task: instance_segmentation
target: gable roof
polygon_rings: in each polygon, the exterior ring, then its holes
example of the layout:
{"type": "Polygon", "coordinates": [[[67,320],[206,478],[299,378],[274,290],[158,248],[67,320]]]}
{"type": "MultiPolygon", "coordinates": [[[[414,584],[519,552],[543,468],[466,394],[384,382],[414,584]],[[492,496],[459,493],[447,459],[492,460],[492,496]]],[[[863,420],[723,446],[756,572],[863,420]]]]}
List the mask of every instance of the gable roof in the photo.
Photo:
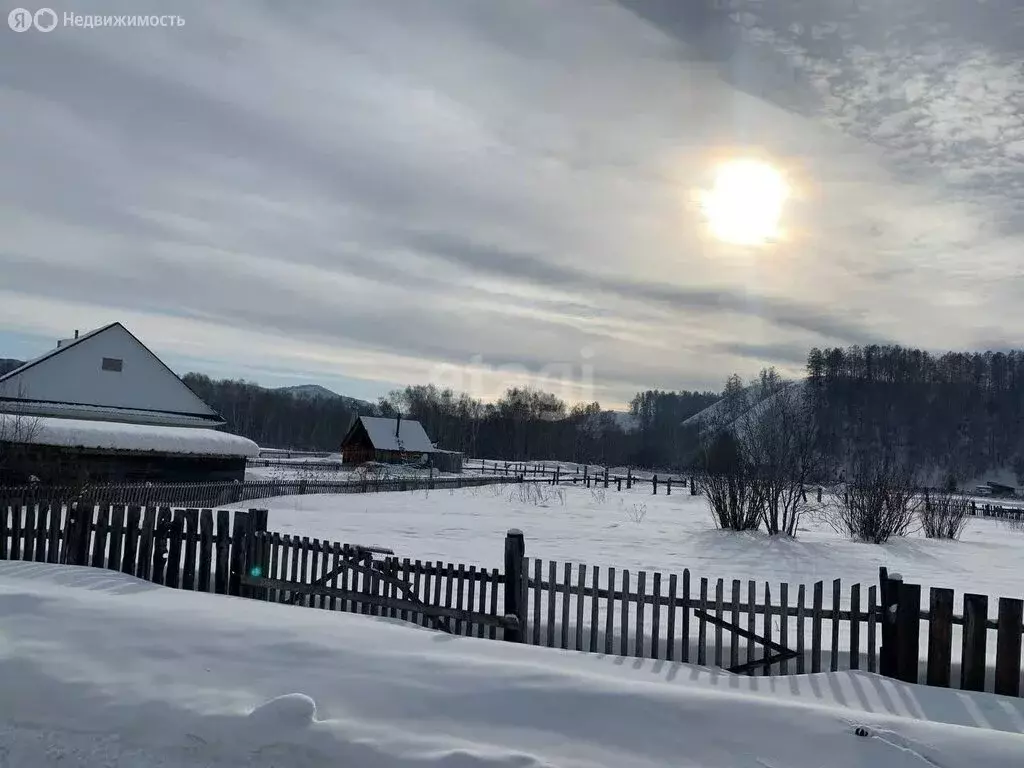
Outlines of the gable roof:
{"type": "Polygon", "coordinates": [[[435,450],[423,427],[418,421],[406,419],[399,420],[392,418],[360,416],[344,439],[343,444],[362,426],[375,450],[417,453],[431,453],[435,450]]]}
{"type": "Polygon", "coordinates": [[[42,416],[95,419],[184,426],[218,426],[225,421],[198,396],[146,346],[120,323],[114,322],[73,339],[60,342],[60,346],[28,362],[0,378],[0,410],[15,410],[42,416]],[[117,360],[118,370],[106,369],[105,364],[112,358],[117,360]]]}
{"type": "Polygon", "coordinates": [[[77,338],[60,340],[58,346],[43,354],[35,358],[24,363],[19,367],[0,377],[0,383],[1,383],[41,363],[72,346],[85,341],[90,338],[109,329],[115,325],[119,325],[119,323],[113,323],[81,335],[77,338]]]}

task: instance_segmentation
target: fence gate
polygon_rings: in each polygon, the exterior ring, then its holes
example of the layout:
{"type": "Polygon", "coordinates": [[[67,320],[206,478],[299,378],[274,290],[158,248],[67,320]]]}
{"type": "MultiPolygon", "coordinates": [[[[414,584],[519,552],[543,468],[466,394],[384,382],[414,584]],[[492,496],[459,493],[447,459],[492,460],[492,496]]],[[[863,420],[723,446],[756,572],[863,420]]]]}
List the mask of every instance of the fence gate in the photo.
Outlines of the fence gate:
{"type": "Polygon", "coordinates": [[[515,615],[503,615],[498,611],[497,596],[504,579],[498,572],[468,572],[465,568],[397,559],[391,550],[377,547],[342,544],[257,530],[246,532],[247,543],[239,573],[240,595],[265,601],[393,618],[437,629],[446,633],[498,637],[513,640],[521,624],[515,615]]]}

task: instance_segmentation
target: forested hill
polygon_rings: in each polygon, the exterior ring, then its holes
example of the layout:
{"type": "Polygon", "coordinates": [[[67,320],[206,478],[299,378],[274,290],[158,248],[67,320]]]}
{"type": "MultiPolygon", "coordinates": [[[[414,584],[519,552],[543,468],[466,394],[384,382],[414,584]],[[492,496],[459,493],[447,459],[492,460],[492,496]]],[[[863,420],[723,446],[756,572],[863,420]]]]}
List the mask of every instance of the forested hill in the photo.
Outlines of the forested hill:
{"type": "Polygon", "coordinates": [[[202,374],[190,373],[183,377],[184,382],[227,421],[226,430],[250,438],[262,446],[310,450],[338,451],[341,440],[356,415],[368,415],[375,412],[375,408],[368,403],[341,396],[311,396],[296,391],[268,389],[252,383],[238,380],[214,380],[202,374]]]}
{"type": "Polygon", "coordinates": [[[357,414],[403,415],[421,422],[432,439],[442,448],[464,451],[468,455],[512,460],[544,459],[655,467],[678,467],[689,451],[683,421],[719,398],[718,393],[650,391],[636,394],[628,412],[609,412],[596,403],[571,407],[552,394],[525,388],[511,388],[495,403],[485,403],[468,395],[423,384],[393,391],[375,406],[307,387],[270,390],[244,381],[216,380],[192,372],[184,377],[186,383],[227,420],[226,430],[251,438],[264,447],[337,451],[348,426],[357,414]]]}
{"type": "Polygon", "coordinates": [[[1024,351],[972,353],[951,352],[937,355],[922,350],[893,346],[856,346],[848,348],[812,349],[807,360],[808,388],[817,415],[823,447],[835,457],[886,443],[904,446],[917,466],[968,479],[999,468],[1012,467],[1024,481],[1024,351]]]}

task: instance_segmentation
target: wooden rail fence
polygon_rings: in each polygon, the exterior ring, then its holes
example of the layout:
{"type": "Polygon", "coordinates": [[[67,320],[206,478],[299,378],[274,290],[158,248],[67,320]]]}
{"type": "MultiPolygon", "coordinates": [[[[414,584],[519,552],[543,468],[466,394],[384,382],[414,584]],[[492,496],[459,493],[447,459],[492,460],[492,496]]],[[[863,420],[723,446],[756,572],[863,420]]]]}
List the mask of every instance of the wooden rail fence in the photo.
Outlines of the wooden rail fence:
{"type": "Polygon", "coordinates": [[[634,485],[640,486],[647,484],[656,496],[660,486],[667,495],[671,495],[673,487],[677,489],[689,487],[691,494],[696,495],[698,490],[690,479],[683,477],[661,476],[655,474],[650,477],[642,477],[633,474],[631,469],[624,475],[611,473],[607,467],[600,472],[590,472],[588,466],[584,466],[582,472],[563,472],[560,466],[549,468],[540,464],[521,462],[506,462],[479,460],[466,460],[465,469],[477,469],[483,476],[520,476],[526,481],[538,481],[553,485],[566,484],[578,485],[589,488],[614,488],[619,491],[632,489],[634,485]],[[471,467],[469,461],[480,462],[480,467],[471,467]]]}
{"type": "Polygon", "coordinates": [[[958,614],[952,589],[931,589],[927,608],[922,608],[921,588],[883,570],[879,585],[843,584],[840,580],[797,585],[703,578],[686,571],[668,574],[527,558],[522,533],[511,530],[506,538],[504,569],[399,558],[388,550],[268,531],[268,511],[78,504],[16,504],[0,502],[0,559],[84,565],[115,570],[173,588],[234,595],[313,608],[386,616],[460,634],[587,652],[721,667],[740,674],[768,675],[863,669],[907,681],[1020,696],[1023,600],[1003,597],[991,616],[986,595],[965,594],[958,614]]]}

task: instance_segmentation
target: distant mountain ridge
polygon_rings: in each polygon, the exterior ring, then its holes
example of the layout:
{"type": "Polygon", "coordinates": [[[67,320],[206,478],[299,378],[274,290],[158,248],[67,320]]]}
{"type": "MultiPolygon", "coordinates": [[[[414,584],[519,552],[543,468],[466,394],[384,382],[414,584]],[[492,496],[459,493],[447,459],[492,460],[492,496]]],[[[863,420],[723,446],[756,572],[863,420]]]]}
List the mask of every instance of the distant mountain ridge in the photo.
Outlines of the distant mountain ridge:
{"type": "Polygon", "coordinates": [[[353,407],[363,409],[375,407],[372,403],[340,394],[318,384],[303,384],[274,388],[273,391],[289,394],[297,398],[312,399],[340,400],[353,407]]]}

